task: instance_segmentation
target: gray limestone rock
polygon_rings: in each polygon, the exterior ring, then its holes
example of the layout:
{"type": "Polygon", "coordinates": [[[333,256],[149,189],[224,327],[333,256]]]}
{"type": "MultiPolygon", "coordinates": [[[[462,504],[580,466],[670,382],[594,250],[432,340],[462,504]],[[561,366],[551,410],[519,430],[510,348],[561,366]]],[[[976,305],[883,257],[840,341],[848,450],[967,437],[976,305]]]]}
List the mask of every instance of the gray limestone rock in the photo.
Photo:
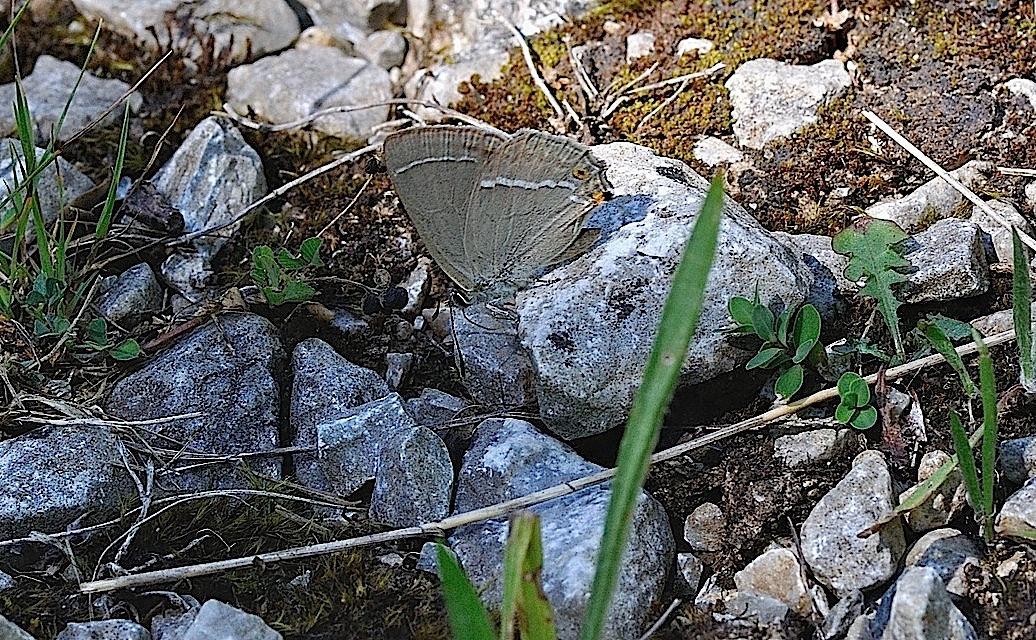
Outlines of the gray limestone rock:
{"type": "MultiPolygon", "coordinates": [[[[114,384],[104,407],[111,414],[126,420],[151,419],[200,412],[198,417],[177,419],[151,426],[146,438],[152,447],[166,451],[177,460],[159,474],[163,484],[187,490],[248,486],[245,477],[224,471],[237,463],[225,460],[179,473],[179,467],[198,465],[194,454],[210,458],[268,451],[280,447],[278,428],[280,406],[278,381],[286,360],[276,328],[261,316],[247,313],[227,313],[196,329],[143,367],[114,384]]],[[[252,457],[247,464],[253,470],[278,479],[280,473],[280,457],[252,457]]]]}
{"type": "MultiPolygon", "coordinates": [[[[278,55],[265,57],[253,63],[232,69],[227,76],[227,103],[238,113],[253,113],[261,119],[276,124],[292,122],[326,109],[379,103],[392,97],[392,83],[386,70],[366,60],[349,56],[337,48],[313,45],[304,49],[290,49],[278,55]]],[[[358,110],[344,111],[323,115],[300,128],[311,128],[329,135],[354,140],[366,140],[372,133],[372,128],[388,119],[389,105],[382,105],[358,110]]]]}
{"type": "Polygon", "coordinates": [[[98,310],[107,320],[125,326],[131,327],[161,310],[163,297],[161,288],[153,271],[148,263],[139,263],[122,273],[112,287],[103,293],[97,301],[98,310]]]}
{"type": "Polygon", "coordinates": [[[868,450],[857,456],[849,473],[819,501],[803,523],[800,536],[803,556],[818,579],[841,595],[855,589],[865,590],[880,585],[893,577],[905,549],[905,542],[901,523],[895,519],[882,528],[880,533],[861,539],[857,534],[891,512],[895,505],[891,476],[885,459],[878,451],[868,450]]]}
{"type": "Polygon", "coordinates": [[[843,63],[831,58],[812,65],[796,66],[770,59],[756,59],[743,63],[726,82],[735,121],[733,131],[742,146],[753,149],[762,149],[767,143],[780,138],[788,137],[808,125],[816,122],[818,108],[838,97],[850,86],[850,79],[843,63]]]}

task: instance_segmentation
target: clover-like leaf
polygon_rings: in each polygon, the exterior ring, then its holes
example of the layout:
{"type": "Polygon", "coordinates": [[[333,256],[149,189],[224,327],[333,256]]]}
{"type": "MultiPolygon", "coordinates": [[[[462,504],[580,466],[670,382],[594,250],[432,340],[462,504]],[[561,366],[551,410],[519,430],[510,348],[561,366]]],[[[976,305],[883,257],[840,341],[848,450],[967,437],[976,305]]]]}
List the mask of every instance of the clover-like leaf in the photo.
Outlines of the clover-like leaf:
{"type": "Polygon", "coordinates": [[[858,412],[853,418],[850,423],[850,425],[859,430],[865,430],[871,428],[877,422],[877,412],[874,406],[867,406],[858,412]]]}

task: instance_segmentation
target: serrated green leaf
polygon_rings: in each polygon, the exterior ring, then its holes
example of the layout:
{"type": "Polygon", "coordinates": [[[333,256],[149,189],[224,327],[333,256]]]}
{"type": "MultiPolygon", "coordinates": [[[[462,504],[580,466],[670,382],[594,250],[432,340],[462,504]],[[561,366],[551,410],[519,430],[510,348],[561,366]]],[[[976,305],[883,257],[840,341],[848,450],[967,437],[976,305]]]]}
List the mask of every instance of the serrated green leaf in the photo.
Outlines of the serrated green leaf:
{"type": "Polygon", "coordinates": [[[728,313],[735,323],[742,326],[751,326],[754,308],[753,302],[741,296],[734,296],[728,303],[728,313]]]}
{"type": "Polygon", "coordinates": [[[802,386],[804,379],[804,368],[800,365],[796,364],[788,369],[780,376],[775,384],[775,393],[785,399],[789,399],[795,395],[802,386]]]}
{"type": "Polygon", "coordinates": [[[110,350],[109,354],[114,360],[125,361],[132,360],[140,355],[141,351],[139,343],[134,339],[131,338],[124,341],[110,350]]]}
{"type": "Polygon", "coordinates": [[[285,302],[285,297],[283,293],[270,287],[264,287],[262,290],[268,303],[274,306],[279,306],[285,302]]]}
{"type": "Polygon", "coordinates": [[[866,430],[874,426],[877,420],[877,412],[874,406],[867,406],[857,413],[855,417],[851,420],[851,425],[858,430],[866,430]]]}
{"type": "Polygon", "coordinates": [[[911,264],[901,254],[899,245],[910,237],[892,221],[862,217],[832,238],[832,247],[837,253],[848,256],[850,260],[843,273],[853,283],[865,277],[865,283],[859,294],[876,299],[879,309],[891,332],[897,354],[901,359],[906,357],[898,324],[898,309],[901,304],[896,298],[893,286],[906,281],[906,276],[899,272],[911,264]]]}
{"type": "Polygon", "coordinates": [[[302,258],[312,266],[323,266],[324,264],[319,255],[322,243],[322,239],[318,237],[310,237],[303,241],[300,248],[300,254],[302,258]]]}
{"type": "Polygon", "coordinates": [[[294,256],[283,247],[276,252],[276,261],[283,269],[292,270],[300,269],[306,265],[304,261],[294,256]]]}
{"type": "Polygon", "coordinates": [[[746,365],[746,369],[763,368],[769,368],[784,355],[783,349],[775,347],[761,349],[746,365]]]}
{"type": "Polygon", "coordinates": [[[947,317],[940,314],[934,314],[927,317],[927,321],[939,327],[950,341],[955,342],[971,339],[971,332],[972,326],[968,323],[952,318],[947,317]]]}

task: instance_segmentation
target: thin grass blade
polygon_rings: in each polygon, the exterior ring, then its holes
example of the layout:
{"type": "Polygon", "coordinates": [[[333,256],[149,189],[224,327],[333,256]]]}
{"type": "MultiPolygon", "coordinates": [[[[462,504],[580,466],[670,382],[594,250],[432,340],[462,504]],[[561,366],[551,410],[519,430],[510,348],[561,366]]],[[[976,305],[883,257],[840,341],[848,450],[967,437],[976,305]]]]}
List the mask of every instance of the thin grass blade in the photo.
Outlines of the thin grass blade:
{"type": "Polygon", "coordinates": [[[980,386],[983,412],[982,459],[982,488],[983,508],[985,516],[984,529],[987,540],[991,540],[993,536],[993,508],[996,452],[998,432],[997,411],[997,392],[992,360],[988,349],[978,332],[973,330],[973,337],[978,348],[979,360],[980,386]]]}
{"type": "Polygon", "coordinates": [[[438,566],[450,625],[455,637],[462,640],[495,640],[495,634],[487,612],[480,601],[477,593],[458,563],[441,542],[437,547],[438,566]]]}
{"type": "Polygon", "coordinates": [[[657,442],[661,423],[676,386],[688,346],[701,312],[707,280],[713,261],[722,213],[723,195],[721,178],[717,177],[713,182],[685,249],[664,307],[661,322],[645,369],[643,381],[636,395],[619,451],[616,475],[611,487],[612,491],[591,594],[580,637],[584,640],[596,640],[600,635],[617,580],[632,514],[649,465],[650,455],[657,442]]]}

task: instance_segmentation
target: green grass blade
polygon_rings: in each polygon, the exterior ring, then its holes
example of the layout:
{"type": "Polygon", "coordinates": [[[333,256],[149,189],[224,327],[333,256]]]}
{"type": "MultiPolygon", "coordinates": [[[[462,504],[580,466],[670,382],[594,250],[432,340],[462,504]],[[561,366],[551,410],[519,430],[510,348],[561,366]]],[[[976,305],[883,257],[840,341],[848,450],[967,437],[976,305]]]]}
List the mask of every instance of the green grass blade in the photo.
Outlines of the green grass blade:
{"type": "Polygon", "coordinates": [[[495,634],[488,615],[471,583],[456,560],[440,542],[437,546],[438,566],[450,625],[455,637],[460,640],[495,640],[495,634]]]}
{"type": "Polygon", "coordinates": [[[960,356],[955,349],[952,343],[943,330],[937,324],[922,320],[918,325],[926,339],[957,373],[968,396],[973,398],[976,393],[976,386],[967,371],[960,356]]]}
{"type": "Polygon", "coordinates": [[[110,226],[112,213],[115,205],[118,186],[122,172],[128,139],[130,108],[128,100],[124,108],[124,115],[115,164],[113,168],[110,186],[102,212],[100,216],[95,234],[96,239],[104,238],[110,226]]]}
{"type": "Polygon", "coordinates": [[[951,409],[949,413],[950,429],[959,465],[965,486],[980,520],[984,520],[984,514],[981,512],[985,503],[979,482],[978,473],[972,450],[972,446],[967,437],[957,413],[951,409]]]}
{"type": "Polygon", "coordinates": [[[1031,394],[1036,392],[1036,367],[1033,349],[1031,308],[1032,298],[1032,285],[1029,272],[1029,260],[1026,248],[1022,246],[1016,228],[1012,228],[1013,254],[1013,316],[1016,339],[1020,351],[1021,385],[1031,394]]]}
{"type": "Polygon", "coordinates": [[[661,424],[675,388],[690,340],[695,330],[702,307],[707,278],[713,262],[722,213],[723,195],[721,179],[717,177],[713,182],[685,249],[664,307],[661,321],[645,369],[643,381],[636,395],[619,451],[617,465],[590,598],[580,637],[584,640],[596,640],[600,635],[617,580],[630,522],[640,490],[647,472],[651,453],[657,441],[661,424]]]}
{"type": "MultiPolygon", "coordinates": [[[[511,566],[517,576],[516,585],[515,604],[510,618],[517,614],[517,625],[523,640],[556,640],[556,630],[552,608],[543,591],[541,582],[543,558],[540,523],[539,517],[529,512],[523,512],[512,518],[510,536],[515,536],[516,529],[520,530],[519,541],[521,545],[520,556],[516,558],[511,566]]],[[[505,635],[505,626],[502,620],[501,639],[509,640],[513,636],[505,635]]],[[[512,579],[508,572],[506,551],[505,554],[505,581],[512,579]]],[[[506,630],[508,634],[514,632],[512,627],[506,630]]]]}
{"type": "Polygon", "coordinates": [[[501,640],[512,640],[515,632],[515,619],[518,609],[518,601],[524,566],[534,526],[535,515],[528,512],[520,512],[513,515],[510,520],[508,536],[504,551],[500,635],[501,640]]]}
{"type": "Polygon", "coordinates": [[[993,535],[993,510],[995,467],[998,431],[997,414],[997,396],[996,385],[992,362],[989,351],[977,331],[972,331],[978,350],[979,358],[980,385],[982,400],[983,415],[982,460],[982,489],[983,507],[985,516],[984,529],[987,540],[991,540],[993,535]]]}

